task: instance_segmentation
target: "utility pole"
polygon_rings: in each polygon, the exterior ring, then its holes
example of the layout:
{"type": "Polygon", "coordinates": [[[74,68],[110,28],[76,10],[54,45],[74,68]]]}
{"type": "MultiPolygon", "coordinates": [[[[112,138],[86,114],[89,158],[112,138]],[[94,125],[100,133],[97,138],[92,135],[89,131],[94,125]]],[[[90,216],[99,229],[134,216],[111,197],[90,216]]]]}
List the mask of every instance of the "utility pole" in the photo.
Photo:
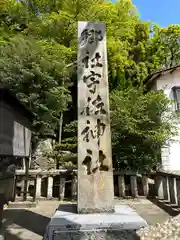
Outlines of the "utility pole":
{"type": "MultiPolygon", "coordinates": [[[[61,144],[62,138],[62,131],[63,117],[63,111],[60,112],[59,127],[59,144],[61,144]]],[[[74,63],[76,66],[77,62],[78,61],[75,61],[65,66],[67,67],[67,68],[72,66],[74,63]]],[[[63,77],[62,83],[62,87],[64,87],[64,79],[63,77]]]]}
{"type": "MultiPolygon", "coordinates": [[[[63,117],[63,111],[60,112],[59,126],[59,144],[61,144],[62,136],[62,131],[63,117]]],[[[62,87],[64,87],[64,79],[63,77],[62,83],[62,87]]]]}

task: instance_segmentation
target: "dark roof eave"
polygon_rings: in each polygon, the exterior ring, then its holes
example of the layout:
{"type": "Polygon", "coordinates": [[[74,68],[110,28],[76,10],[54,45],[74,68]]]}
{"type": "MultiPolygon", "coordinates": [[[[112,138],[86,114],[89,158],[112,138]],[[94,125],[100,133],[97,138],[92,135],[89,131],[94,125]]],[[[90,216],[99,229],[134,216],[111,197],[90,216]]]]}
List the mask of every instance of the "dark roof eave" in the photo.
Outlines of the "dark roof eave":
{"type": "Polygon", "coordinates": [[[159,77],[164,73],[170,72],[171,73],[178,69],[179,67],[180,69],[180,65],[178,65],[167,69],[155,72],[149,75],[144,81],[145,86],[147,84],[148,84],[149,81],[155,80],[159,77]]]}
{"type": "Polygon", "coordinates": [[[35,117],[33,113],[22,104],[15,95],[10,89],[6,87],[1,87],[0,85],[0,100],[3,100],[9,104],[12,105],[19,107],[26,115],[28,119],[28,120],[32,122],[33,121],[35,117]]]}

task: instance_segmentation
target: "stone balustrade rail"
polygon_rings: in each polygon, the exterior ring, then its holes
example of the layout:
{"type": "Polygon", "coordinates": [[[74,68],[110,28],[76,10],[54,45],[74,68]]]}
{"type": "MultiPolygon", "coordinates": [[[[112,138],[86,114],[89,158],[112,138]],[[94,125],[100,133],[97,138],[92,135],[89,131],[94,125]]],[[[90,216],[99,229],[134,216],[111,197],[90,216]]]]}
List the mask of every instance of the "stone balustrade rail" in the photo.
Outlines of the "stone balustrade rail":
{"type": "Polygon", "coordinates": [[[155,181],[156,195],[159,200],[164,200],[172,205],[180,207],[180,172],[173,172],[167,171],[165,172],[157,172],[155,176],[155,181]]]}
{"type": "MultiPolygon", "coordinates": [[[[70,200],[74,199],[75,200],[77,196],[77,170],[59,169],[61,170],[29,170],[28,179],[25,171],[21,170],[16,170],[15,184],[15,188],[13,201],[21,200],[25,202],[28,198],[34,201],[44,199],[51,199],[55,198],[63,201],[66,197],[70,200]],[[24,188],[27,187],[27,189],[24,188]]],[[[132,198],[141,197],[147,197],[149,194],[149,183],[148,176],[134,173],[130,172],[122,173],[124,172],[114,171],[114,186],[115,196],[122,197],[122,198],[129,197],[134,197],[132,198]]]]}
{"type": "MultiPolygon", "coordinates": [[[[37,170],[29,170],[28,178],[24,170],[17,170],[15,180],[15,188],[13,201],[21,200],[25,202],[28,198],[34,201],[44,199],[50,199],[57,198],[62,201],[66,199],[71,200],[76,200],[77,194],[77,170],[59,169],[61,170],[51,170],[47,171],[37,170]]],[[[180,207],[180,172],[152,172],[149,174],[139,174],[130,172],[126,172],[114,171],[114,192],[116,197],[126,198],[130,197],[134,198],[145,197],[150,197],[157,198],[160,200],[164,200],[180,207]]]]}

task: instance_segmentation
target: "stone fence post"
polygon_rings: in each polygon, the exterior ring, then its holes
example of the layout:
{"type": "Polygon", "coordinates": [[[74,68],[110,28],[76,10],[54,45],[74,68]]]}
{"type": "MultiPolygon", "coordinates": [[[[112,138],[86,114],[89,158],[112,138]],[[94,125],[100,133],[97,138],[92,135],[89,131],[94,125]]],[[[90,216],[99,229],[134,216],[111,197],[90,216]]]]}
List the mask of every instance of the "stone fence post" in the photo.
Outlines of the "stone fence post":
{"type": "Polygon", "coordinates": [[[120,175],[119,177],[118,175],[118,182],[119,196],[121,197],[125,197],[125,184],[124,175],[120,175]]]}
{"type": "Polygon", "coordinates": [[[39,199],[40,199],[41,195],[41,183],[42,177],[39,175],[37,175],[36,180],[36,188],[35,186],[36,194],[36,198],[39,199]]]}
{"type": "Polygon", "coordinates": [[[147,176],[143,175],[142,178],[143,192],[145,197],[146,195],[146,198],[149,194],[149,191],[148,178],[147,176]]]}
{"type": "Polygon", "coordinates": [[[138,198],[138,193],[137,180],[137,176],[133,175],[135,176],[130,176],[130,181],[131,193],[132,197],[136,198],[137,196],[138,198]]]}
{"type": "Polygon", "coordinates": [[[77,197],[77,176],[73,176],[71,186],[71,192],[72,198],[74,201],[77,197]]]}
{"type": "Polygon", "coordinates": [[[163,177],[161,176],[156,176],[155,179],[155,183],[156,193],[159,199],[164,199],[163,184],[163,177]]]}
{"type": "Polygon", "coordinates": [[[3,208],[4,204],[0,202],[0,233],[1,235],[2,225],[3,211],[3,208]]]}
{"type": "Polygon", "coordinates": [[[60,177],[60,181],[59,192],[59,200],[62,201],[64,200],[65,190],[65,178],[64,177],[60,177]]]}
{"type": "Polygon", "coordinates": [[[168,201],[169,203],[170,199],[169,187],[169,183],[168,176],[164,176],[166,177],[163,177],[163,190],[164,200],[168,201]]]}
{"type": "Polygon", "coordinates": [[[170,202],[173,204],[177,205],[178,204],[177,199],[177,193],[176,178],[174,177],[169,177],[169,186],[170,198],[170,202]]]}
{"type": "Polygon", "coordinates": [[[177,195],[177,201],[179,208],[180,206],[180,179],[176,179],[176,183],[177,195]]]}
{"type": "Polygon", "coordinates": [[[53,177],[52,176],[48,176],[47,192],[47,199],[52,199],[53,195],[53,177]]]}

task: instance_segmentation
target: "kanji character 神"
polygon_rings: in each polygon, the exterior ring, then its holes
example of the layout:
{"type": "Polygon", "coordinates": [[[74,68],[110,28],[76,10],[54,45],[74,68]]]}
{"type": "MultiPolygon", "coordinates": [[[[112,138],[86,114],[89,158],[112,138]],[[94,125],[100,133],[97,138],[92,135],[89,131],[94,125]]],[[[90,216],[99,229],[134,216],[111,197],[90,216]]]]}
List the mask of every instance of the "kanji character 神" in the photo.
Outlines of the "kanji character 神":
{"type": "Polygon", "coordinates": [[[90,125],[90,121],[88,119],[86,123],[87,124],[86,126],[81,133],[81,135],[85,135],[84,136],[83,140],[87,142],[91,141],[90,140],[90,138],[95,139],[97,139],[98,143],[98,147],[100,144],[100,136],[103,136],[106,126],[104,123],[102,123],[100,119],[97,119],[97,124],[94,129],[91,129],[90,125]]]}

